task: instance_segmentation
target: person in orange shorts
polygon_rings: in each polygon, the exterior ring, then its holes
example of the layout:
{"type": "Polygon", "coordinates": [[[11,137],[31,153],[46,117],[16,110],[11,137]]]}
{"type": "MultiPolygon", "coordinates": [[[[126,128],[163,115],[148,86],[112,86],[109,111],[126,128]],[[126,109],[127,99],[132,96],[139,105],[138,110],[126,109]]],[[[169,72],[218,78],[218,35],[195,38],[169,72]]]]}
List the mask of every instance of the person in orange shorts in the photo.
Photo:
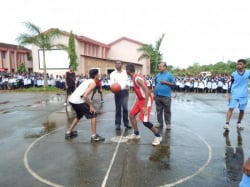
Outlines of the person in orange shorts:
{"type": "Polygon", "coordinates": [[[140,139],[140,136],[137,124],[136,116],[139,114],[139,118],[142,123],[149,129],[154,133],[155,137],[152,143],[152,145],[159,145],[162,140],[162,138],[159,132],[158,131],[150,121],[150,114],[152,107],[153,99],[151,93],[148,88],[145,79],[141,76],[137,74],[135,74],[135,68],[133,64],[130,63],[126,65],[126,70],[128,75],[131,76],[133,83],[134,87],[134,91],[137,97],[137,100],[130,111],[129,114],[130,121],[133,127],[134,133],[127,136],[125,137],[130,140],[135,139],[140,139]]]}

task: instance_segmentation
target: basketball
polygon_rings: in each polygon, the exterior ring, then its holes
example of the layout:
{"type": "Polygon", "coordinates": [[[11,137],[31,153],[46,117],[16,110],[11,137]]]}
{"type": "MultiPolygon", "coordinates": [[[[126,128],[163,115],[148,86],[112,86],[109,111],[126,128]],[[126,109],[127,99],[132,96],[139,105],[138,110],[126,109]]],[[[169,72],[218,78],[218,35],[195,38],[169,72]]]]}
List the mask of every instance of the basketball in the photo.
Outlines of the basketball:
{"type": "Polygon", "coordinates": [[[111,88],[110,88],[113,93],[119,93],[121,91],[121,87],[119,83],[115,82],[117,83],[113,83],[111,86],[111,88]]]}

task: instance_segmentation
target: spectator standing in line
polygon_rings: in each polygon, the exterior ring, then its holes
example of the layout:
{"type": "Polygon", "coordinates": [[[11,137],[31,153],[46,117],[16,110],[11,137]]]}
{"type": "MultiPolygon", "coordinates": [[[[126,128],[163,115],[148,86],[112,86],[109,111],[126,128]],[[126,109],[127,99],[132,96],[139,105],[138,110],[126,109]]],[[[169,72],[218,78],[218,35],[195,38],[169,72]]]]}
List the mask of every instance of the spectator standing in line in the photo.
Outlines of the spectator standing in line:
{"type": "Polygon", "coordinates": [[[226,116],[226,123],[224,127],[224,129],[228,131],[229,129],[229,123],[234,109],[238,106],[240,112],[239,112],[237,124],[237,128],[241,130],[243,130],[241,123],[242,120],[244,115],[244,111],[246,108],[248,101],[248,81],[250,78],[250,71],[245,69],[246,65],[246,60],[244,59],[239,59],[237,62],[237,71],[233,72],[231,75],[231,85],[228,92],[228,108],[229,106],[226,116]]]}
{"type": "Polygon", "coordinates": [[[120,84],[121,86],[121,91],[118,93],[114,94],[115,100],[115,127],[117,131],[121,130],[120,125],[121,127],[121,121],[123,117],[123,122],[125,127],[129,129],[133,128],[129,125],[128,112],[128,106],[129,90],[129,86],[130,86],[129,82],[129,78],[125,70],[122,69],[122,62],[118,60],[118,61],[115,62],[115,69],[110,75],[110,86],[112,86],[112,84],[116,82],[120,84]]]}
{"type": "Polygon", "coordinates": [[[101,99],[101,103],[105,102],[103,100],[102,85],[101,80],[99,79],[97,79],[95,80],[96,86],[93,92],[91,97],[91,101],[92,101],[94,96],[97,91],[98,91],[98,92],[100,95],[101,99]]]}
{"type": "Polygon", "coordinates": [[[139,114],[139,118],[146,127],[154,133],[155,137],[152,143],[152,145],[159,145],[162,140],[162,138],[158,131],[150,121],[150,113],[152,108],[153,98],[149,89],[146,81],[142,76],[135,74],[135,69],[134,65],[130,63],[126,65],[126,70],[128,75],[131,76],[133,82],[134,87],[134,91],[137,97],[137,100],[133,106],[129,113],[130,120],[133,127],[134,133],[130,135],[126,136],[126,138],[130,140],[135,139],[140,139],[140,136],[136,118],[137,114],[139,114]]]}
{"type": "Polygon", "coordinates": [[[69,69],[70,70],[66,72],[65,79],[65,83],[66,93],[64,106],[67,106],[68,99],[69,95],[71,95],[74,91],[76,87],[76,76],[72,66],[70,64],[69,69]]]}
{"type": "Polygon", "coordinates": [[[96,133],[96,121],[97,113],[93,105],[90,101],[88,96],[92,93],[96,86],[95,81],[97,79],[99,79],[98,69],[91,69],[89,72],[89,76],[90,78],[85,81],[78,86],[69,98],[69,102],[72,107],[75,111],[76,112],[76,116],[73,120],[65,135],[65,139],[70,139],[75,137],[78,135],[77,131],[73,131],[73,130],[78,123],[81,118],[85,115],[86,119],[91,119],[91,129],[92,133],[91,138],[91,142],[105,141],[104,140],[104,138],[100,136],[96,133]]]}
{"type": "Polygon", "coordinates": [[[158,125],[156,125],[156,128],[160,128],[163,127],[163,123],[165,119],[166,126],[167,124],[167,129],[171,130],[171,90],[172,88],[175,84],[175,79],[173,75],[169,72],[167,71],[167,67],[166,63],[161,63],[160,62],[159,67],[160,72],[156,75],[155,80],[155,85],[154,100],[155,98],[157,117],[158,125]],[[163,113],[164,115],[164,119],[163,121],[163,113]]]}

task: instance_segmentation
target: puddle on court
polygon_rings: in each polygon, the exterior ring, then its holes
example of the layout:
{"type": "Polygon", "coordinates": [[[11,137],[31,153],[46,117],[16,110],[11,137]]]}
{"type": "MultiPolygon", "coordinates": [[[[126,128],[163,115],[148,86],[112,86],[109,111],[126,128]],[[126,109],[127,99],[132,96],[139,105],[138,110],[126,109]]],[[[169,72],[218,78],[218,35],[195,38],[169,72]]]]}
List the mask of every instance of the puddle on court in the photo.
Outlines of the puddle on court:
{"type": "Polygon", "coordinates": [[[169,145],[160,145],[156,147],[155,148],[152,154],[150,155],[149,160],[154,161],[152,162],[157,162],[159,163],[159,167],[162,169],[169,169],[170,165],[169,163],[170,153],[170,149],[169,145]]]}
{"type": "Polygon", "coordinates": [[[9,101],[2,101],[4,102],[0,102],[0,104],[6,104],[11,102],[9,101]]]}
{"type": "Polygon", "coordinates": [[[48,101],[46,102],[53,103],[60,103],[64,102],[64,98],[65,100],[64,95],[59,94],[55,94],[57,95],[50,97],[48,101]]]}
{"type": "Polygon", "coordinates": [[[57,94],[47,99],[36,101],[35,104],[29,106],[34,107],[44,106],[47,105],[49,103],[63,103],[64,101],[64,96],[59,94],[57,94]]]}
{"type": "Polygon", "coordinates": [[[2,110],[1,109],[0,113],[5,114],[10,113],[12,111],[2,110]]]}
{"type": "Polygon", "coordinates": [[[234,182],[240,181],[242,176],[242,166],[244,162],[244,151],[242,145],[242,139],[240,130],[237,130],[237,144],[233,145],[231,144],[229,131],[225,131],[223,134],[225,141],[226,146],[225,147],[225,163],[226,169],[225,167],[226,172],[226,176],[227,176],[229,181],[234,182]]]}
{"type": "Polygon", "coordinates": [[[25,133],[24,137],[27,138],[38,138],[56,129],[56,127],[57,127],[55,122],[50,122],[48,121],[44,123],[43,122],[42,127],[36,127],[32,128],[25,132],[25,133]]]}

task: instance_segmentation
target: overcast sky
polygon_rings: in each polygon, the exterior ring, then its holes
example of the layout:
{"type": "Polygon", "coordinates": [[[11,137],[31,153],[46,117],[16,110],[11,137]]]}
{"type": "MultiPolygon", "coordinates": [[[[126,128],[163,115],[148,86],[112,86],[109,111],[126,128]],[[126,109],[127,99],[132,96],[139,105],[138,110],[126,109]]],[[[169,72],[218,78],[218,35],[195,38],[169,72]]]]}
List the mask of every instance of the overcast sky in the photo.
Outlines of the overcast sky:
{"type": "Polygon", "coordinates": [[[0,32],[0,42],[5,43],[17,44],[15,40],[19,34],[28,32],[22,23],[28,21],[38,26],[43,30],[55,27],[69,32],[72,30],[75,34],[86,36],[103,43],[108,44],[117,39],[124,36],[144,43],[153,44],[165,32],[165,36],[160,49],[164,56],[164,60],[170,65],[177,67],[184,68],[196,62],[200,64],[208,64],[215,63],[219,61],[236,60],[240,58],[250,58],[250,0],[69,0],[45,0],[41,1],[33,0],[3,0],[0,6],[1,25],[0,32]]]}

